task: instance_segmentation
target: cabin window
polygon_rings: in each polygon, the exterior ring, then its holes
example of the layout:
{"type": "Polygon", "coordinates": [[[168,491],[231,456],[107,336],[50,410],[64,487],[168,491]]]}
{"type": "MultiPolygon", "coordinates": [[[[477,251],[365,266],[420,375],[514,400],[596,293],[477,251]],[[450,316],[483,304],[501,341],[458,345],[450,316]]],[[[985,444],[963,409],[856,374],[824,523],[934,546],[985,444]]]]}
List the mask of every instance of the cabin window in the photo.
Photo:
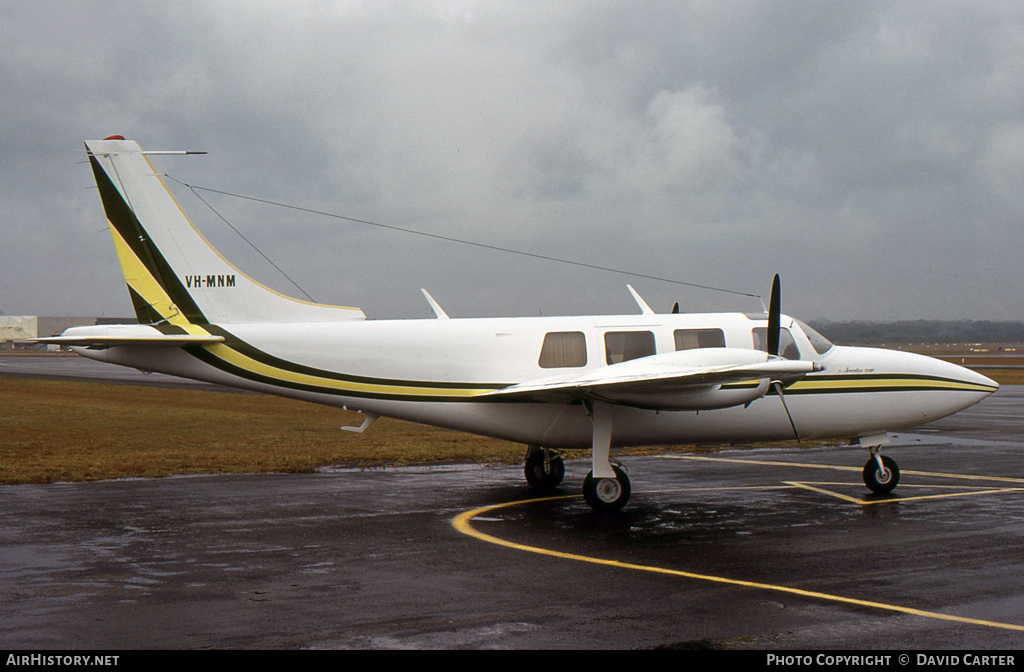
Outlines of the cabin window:
{"type": "MultiPolygon", "coordinates": [[[[782,358],[793,360],[798,360],[801,356],[796,344],[789,330],[785,328],[780,328],[779,353],[782,358]]],[[[755,349],[767,352],[767,327],[758,327],[753,329],[753,340],[755,349]]]]}
{"type": "Polygon", "coordinates": [[[606,360],[609,365],[655,354],[655,341],[653,332],[647,331],[631,331],[627,332],[606,332],[604,337],[606,350],[606,360]]]}
{"type": "Polygon", "coordinates": [[[704,348],[725,347],[725,341],[724,332],[720,329],[680,329],[674,331],[675,348],[677,351],[691,349],[704,348]]]}
{"type": "Polygon", "coordinates": [[[587,365],[586,339],[583,332],[552,332],[545,335],[539,360],[539,367],[546,368],[582,367],[587,365]]]}

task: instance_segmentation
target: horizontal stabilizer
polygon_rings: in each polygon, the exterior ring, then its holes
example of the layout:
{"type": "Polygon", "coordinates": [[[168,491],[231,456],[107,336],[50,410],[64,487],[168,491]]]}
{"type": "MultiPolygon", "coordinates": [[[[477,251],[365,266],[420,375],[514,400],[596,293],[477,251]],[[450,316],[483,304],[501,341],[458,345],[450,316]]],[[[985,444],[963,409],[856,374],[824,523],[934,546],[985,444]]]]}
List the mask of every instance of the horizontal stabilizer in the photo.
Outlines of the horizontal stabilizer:
{"type": "Polygon", "coordinates": [[[32,339],[29,342],[61,345],[75,347],[104,348],[133,345],[156,346],[172,346],[176,347],[213,344],[225,341],[224,337],[209,334],[163,333],[157,328],[145,325],[109,325],[99,326],[72,327],[59,336],[55,336],[32,339]]]}

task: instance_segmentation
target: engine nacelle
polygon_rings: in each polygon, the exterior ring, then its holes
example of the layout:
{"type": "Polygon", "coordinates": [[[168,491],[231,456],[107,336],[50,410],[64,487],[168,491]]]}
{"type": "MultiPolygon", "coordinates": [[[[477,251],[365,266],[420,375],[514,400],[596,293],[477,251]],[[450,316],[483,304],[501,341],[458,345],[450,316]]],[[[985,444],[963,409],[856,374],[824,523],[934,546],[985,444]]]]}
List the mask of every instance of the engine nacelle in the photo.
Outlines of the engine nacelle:
{"type": "Polygon", "coordinates": [[[601,395],[610,403],[623,404],[653,410],[678,411],[691,410],[712,410],[747,404],[764,396],[768,392],[770,381],[766,378],[735,383],[707,385],[673,391],[621,393],[614,393],[610,395],[601,395]]]}

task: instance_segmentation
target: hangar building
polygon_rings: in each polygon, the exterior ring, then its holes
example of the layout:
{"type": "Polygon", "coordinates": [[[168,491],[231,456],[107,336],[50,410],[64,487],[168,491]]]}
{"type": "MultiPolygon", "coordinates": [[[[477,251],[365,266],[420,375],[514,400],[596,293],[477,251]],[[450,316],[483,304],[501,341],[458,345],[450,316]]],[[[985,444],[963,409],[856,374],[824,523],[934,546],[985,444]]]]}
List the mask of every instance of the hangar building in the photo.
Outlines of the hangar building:
{"type": "Polygon", "coordinates": [[[39,344],[30,344],[27,340],[43,336],[50,336],[59,334],[69,327],[102,324],[120,324],[137,322],[136,318],[117,318],[74,316],[12,316],[0,315],[0,349],[10,350],[17,348],[40,348],[39,344]]]}

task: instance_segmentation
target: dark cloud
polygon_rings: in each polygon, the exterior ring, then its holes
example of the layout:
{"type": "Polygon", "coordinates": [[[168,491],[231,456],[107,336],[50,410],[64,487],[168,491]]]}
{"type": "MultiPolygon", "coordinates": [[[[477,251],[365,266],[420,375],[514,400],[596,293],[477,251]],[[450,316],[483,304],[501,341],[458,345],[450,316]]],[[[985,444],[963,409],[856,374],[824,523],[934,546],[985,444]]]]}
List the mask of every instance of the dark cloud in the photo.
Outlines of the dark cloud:
{"type": "MultiPolygon", "coordinates": [[[[121,132],[149,148],[204,149],[211,155],[194,159],[161,159],[159,168],[184,181],[425,231],[730,289],[764,292],[774,271],[784,274],[787,311],[813,318],[949,318],[1024,319],[1018,255],[1024,236],[1024,89],[1024,11],[1011,3],[559,3],[450,1],[413,3],[0,3],[0,115],[0,210],[6,239],[0,249],[0,309],[10,314],[131,312],[87,167],[80,164],[82,140],[121,132]]],[[[757,302],[430,240],[205,193],[204,197],[318,300],[362,307],[372,316],[430,316],[417,289],[425,285],[453,316],[634,311],[623,283],[632,282],[653,306],[751,310],[757,302]]],[[[225,254],[282,292],[295,290],[185,188],[173,186],[187,211],[225,254]]]]}

